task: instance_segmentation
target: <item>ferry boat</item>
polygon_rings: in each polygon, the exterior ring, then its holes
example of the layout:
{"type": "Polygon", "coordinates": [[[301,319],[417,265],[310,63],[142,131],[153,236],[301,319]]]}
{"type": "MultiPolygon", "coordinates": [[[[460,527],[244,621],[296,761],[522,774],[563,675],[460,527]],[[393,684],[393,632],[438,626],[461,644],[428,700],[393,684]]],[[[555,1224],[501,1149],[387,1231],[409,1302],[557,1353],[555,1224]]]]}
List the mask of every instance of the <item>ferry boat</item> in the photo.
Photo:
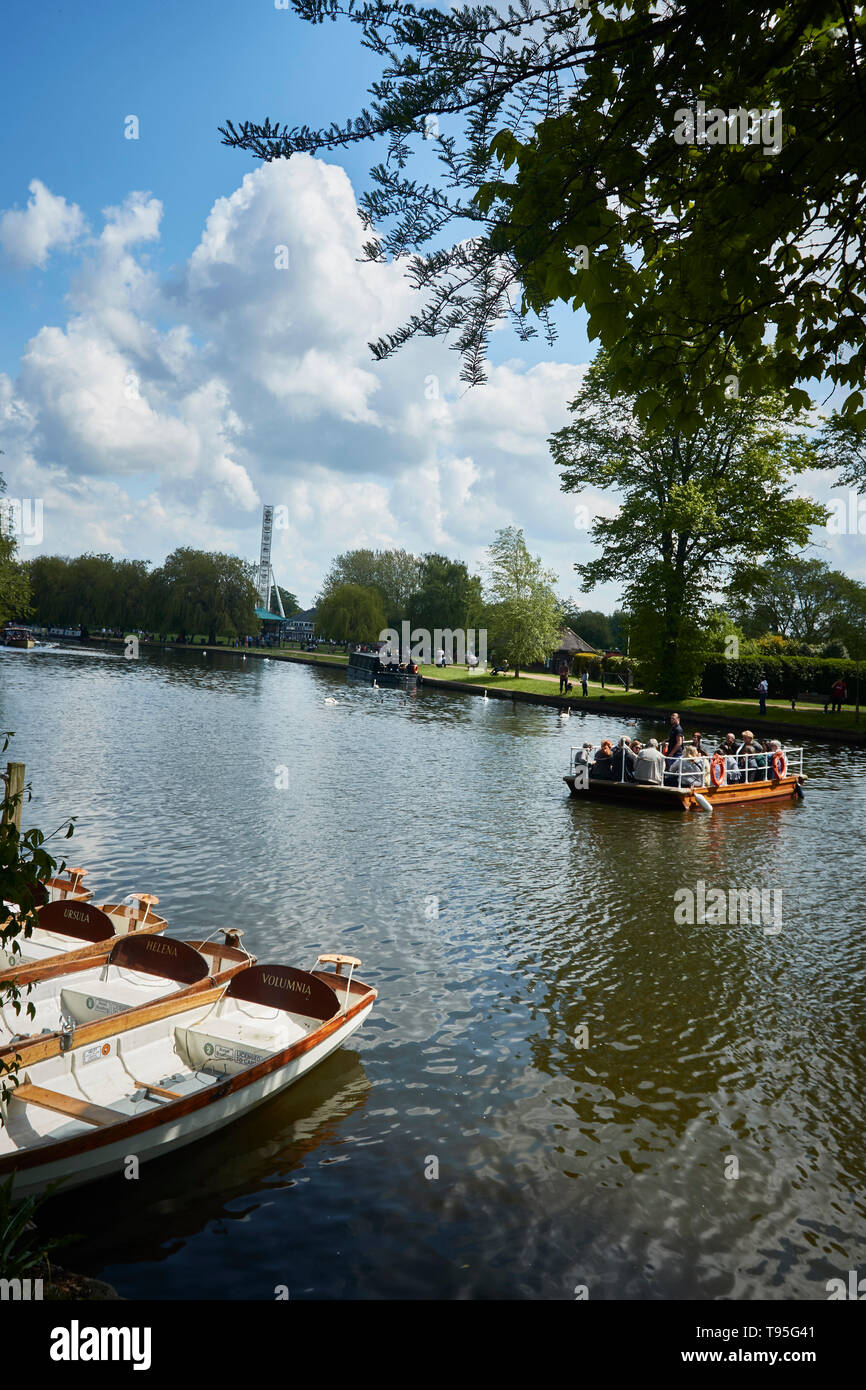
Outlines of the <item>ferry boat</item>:
{"type": "Polygon", "coordinates": [[[30,632],[21,625],[5,626],[0,633],[0,645],[18,649],[30,649],[35,647],[36,643],[30,632]]]}
{"type": "Polygon", "coordinates": [[[377,652],[354,651],[348,656],[347,679],[383,688],[415,689],[423,681],[417,664],[410,661],[401,666],[396,658],[383,657],[377,652]]]}
{"type": "Polygon", "coordinates": [[[666,771],[664,785],[629,780],[590,776],[590,765],[580,760],[581,750],[572,747],[569,774],[563,778],[572,796],[578,799],[605,800],[689,812],[695,810],[711,813],[719,808],[736,804],[802,799],[807,778],[803,770],[803,748],[789,748],[762,755],[767,765],[760,767],[754,754],[723,755],[718,753],[700,758],[701,773],[683,772],[681,759],[665,759],[666,766],[679,761],[678,772],[666,771]]]}

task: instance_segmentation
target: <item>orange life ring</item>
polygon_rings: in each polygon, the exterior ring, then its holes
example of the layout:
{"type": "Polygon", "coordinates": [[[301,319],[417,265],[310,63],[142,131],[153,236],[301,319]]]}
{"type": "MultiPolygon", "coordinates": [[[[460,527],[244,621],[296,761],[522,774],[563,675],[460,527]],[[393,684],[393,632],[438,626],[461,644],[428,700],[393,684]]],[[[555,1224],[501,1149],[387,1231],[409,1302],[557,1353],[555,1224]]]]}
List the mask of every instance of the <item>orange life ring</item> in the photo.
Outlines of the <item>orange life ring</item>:
{"type": "Polygon", "coordinates": [[[715,787],[720,787],[725,778],[726,766],[724,757],[717,752],[712,758],[710,764],[710,774],[712,782],[715,787]]]}
{"type": "Polygon", "coordinates": [[[666,741],[662,746],[661,749],[662,754],[666,756],[668,751],[668,745],[666,741]]]}
{"type": "Polygon", "coordinates": [[[780,780],[784,777],[787,771],[787,760],[785,754],[780,751],[776,751],[772,757],[772,768],[774,776],[780,780]]]}

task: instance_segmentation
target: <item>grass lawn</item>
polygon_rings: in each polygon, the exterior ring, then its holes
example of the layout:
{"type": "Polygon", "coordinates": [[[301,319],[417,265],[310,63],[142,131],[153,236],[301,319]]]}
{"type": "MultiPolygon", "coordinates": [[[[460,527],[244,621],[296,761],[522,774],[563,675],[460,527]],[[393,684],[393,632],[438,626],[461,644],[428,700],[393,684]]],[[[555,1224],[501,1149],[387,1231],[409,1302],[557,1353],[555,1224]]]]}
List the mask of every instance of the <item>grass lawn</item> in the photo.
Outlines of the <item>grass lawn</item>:
{"type": "MultiPolygon", "coordinates": [[[[688,734],[702,722],[714,731],[730,729],[737,734],[760,719],[757,700],[743,702],[684,698],[676,702],[688,734]]],[[[866,708],[858,724],[853,707],[846,707],[842,714],[824,714],[822,705],[800,705],[792,712],[789,701],[772,701],[767,702],[767,721],[777,718],[780,723],[794,723],[815,728],[816,732],[829,728],[862,731],[866,728],[866,708]]],[[[422,672],[425,676],[492,689],[502,689],[558,697],[558,684],[531,677],[493,677],[489,674],[468,673],[464,667],[439,668],[424,665],[422,672]]],[[[602,697],[620,706],[658,709],[660,720],[666,723],[672,707],[671,702],[658,700],[639,691],[631,690],[627,695],[623,688],[608,683],[604,689],[598,682],[589,681],[589,700],[602,697]]],[[[570,702],[581,702],[580,685],[572,679],[575,689],[570,696],[561,698],[570,702]]]]}
{"type": "MultiPolygon", "coordinates": [[[[757,701],[732,701],[682,698],[676,703],[688,735],[702,724],[712,733],[731,731],[737,734],[760,721],[757,701]]],[[[421,675],[441,681],[460,683],[491,690],[497,689],[558,698],[558,680],[540,678],[535,674],[518,678],[469,671],[463,666],[436,667],[432,665],[420,666],[421,675]]],[[[822,705],[799,704],[792,712],[790,702],[769,700],[765,723],[777,718],[780,724],[797,724],[815,729],[816,734],[827,728],[864,732],[866,728],[866,707],[860,722],[856,720],[854,706],[847,706],[842,714],[824,714],[822,705]]],[[[670,701],[661,701],[633,688],[627,695],[622,686],[608,682],[606,686],[590,680],[588,699],[597,701],[601,697],[619,706],[657,709],[659,722],[666,724],[672,707],[670,701]]],[[[347,655],[326,650],[307,652],[294,648],[252,649],[258,652],[264,651],[278,659],[281,653],[301,661],[325,662],[344,667],[347,663],[347,655]]],[[[562,700],[580,705],[582,699],[579,679],[572,677],[573,693],[562,700]]],[[[240,654],[244,649],[222,646],[223,650],[240,654]]]]}

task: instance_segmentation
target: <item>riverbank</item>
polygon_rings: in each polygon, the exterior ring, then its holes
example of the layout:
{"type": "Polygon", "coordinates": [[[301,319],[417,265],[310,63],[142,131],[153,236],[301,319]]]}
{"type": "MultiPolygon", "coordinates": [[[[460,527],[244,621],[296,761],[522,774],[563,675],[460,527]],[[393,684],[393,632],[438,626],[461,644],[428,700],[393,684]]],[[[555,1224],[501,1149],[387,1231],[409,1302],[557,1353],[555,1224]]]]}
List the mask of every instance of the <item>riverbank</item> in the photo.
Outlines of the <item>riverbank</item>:
{"type": "MultiPolygon", "coordinates": [[[[630,692],[590,682],[591,694],[584,698],[578,688],[566,697],[551,691],[552,679],[538,675],[518,678],[465,672],[454,667],[443,669],[432,666],[421,666],[425,686],[466,694],[561,709],[568,708],[571,713],[624,714],[652,719],[667,724],[672,702],[653,699],[640,691],[630,692]]],[[[859,746],[866,745],[866,716],[859,724],[852,709],[839,714],[825,714],[820,706],[802,706],[792,713],[789,703],[768,701],[766,717],[760,717],[754,703],[686,698],[676,702],[688,734],[695,731],[701,722],[710,730],[730,730],[739,734],[744,727],[760,734],[807,737],[859,746]]],[[[348,660],[346,655],[275,648],[239,648],[186,644],[170,644],[170,650],[227,654],[344,670],[348,660]]],[[[113,646],[123,646],[121,639],[92,639],[113,646]]],[[[166,644],[157,642],[140,644],[158,650],[166,644]]]]}

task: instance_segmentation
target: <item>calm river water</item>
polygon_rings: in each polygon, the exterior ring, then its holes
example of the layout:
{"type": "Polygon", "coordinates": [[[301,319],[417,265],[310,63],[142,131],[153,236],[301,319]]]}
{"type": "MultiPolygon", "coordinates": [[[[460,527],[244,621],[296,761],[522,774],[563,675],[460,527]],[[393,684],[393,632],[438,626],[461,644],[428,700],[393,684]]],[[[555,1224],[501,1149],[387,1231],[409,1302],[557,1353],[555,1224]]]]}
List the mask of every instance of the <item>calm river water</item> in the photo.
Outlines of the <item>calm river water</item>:
{"type": "Polygon", "coordinates": [[[804,802],[682,817],[571,800],[562,781],[571,745],[624,731],[616,722],[424,690],[416,696],[346,685],[343,675],[270,661],[165,652],[130,662],[113,653],[35,652],[0,657],[0,727],[16,731],[10,755],[24,762],[36,793],[24,820],[49,830],[70,813],[79,817],[69,861],[89,866],[97,901],[139,890],[157,893],[172,935],[199,936],[221,925],[242,925],[257,957],[309,966],[321,948],[354,952],[381,996],[363,1031],[307,1080],[219,1136],[145,1167],[138,1183],[116,1179],[52,1202],[50,1228],[88,1233],[66,1262],[112,1282],[126,1298],[270,1298],[284,1284],[292,1298],[570,1298],[585,1284],[592,1299],[826,1299],[826,1281],[866,1264],[866,1147],[864,1143],[864,753],[811,744],[804,802]],[[674,893],[711,887],[780,889],[781,924],[686,925],[676,922],[674,893]]]}

